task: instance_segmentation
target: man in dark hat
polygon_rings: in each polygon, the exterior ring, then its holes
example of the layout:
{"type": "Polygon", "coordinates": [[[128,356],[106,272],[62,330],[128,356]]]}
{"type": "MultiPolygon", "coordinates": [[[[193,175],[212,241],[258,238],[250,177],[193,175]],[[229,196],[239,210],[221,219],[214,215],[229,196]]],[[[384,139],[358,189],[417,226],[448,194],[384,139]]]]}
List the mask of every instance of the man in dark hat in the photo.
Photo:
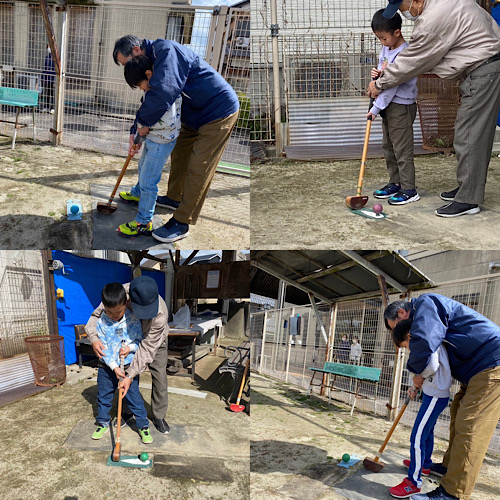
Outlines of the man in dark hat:
{"type": "MultiPolygon", "coordinates": [[[[168,350],[168,311],[164,300],[159,296],[157,284],[153,278],[145,276],[140,276],[123,285],[127,293],[127,308],[131,310],[134,316],[141,321],[142,326],[143,338],[129,367],[123,379],[119,384],[126,394],[133,378],[149,367],[152,379],[151,404],[153,423],[160,433],[167,434],[170,430],[165,418],[168,405],[168,385],[167,372],[168,350]]],[[[98,338],[96,328],[97,321],[104,311],[102,302],[92,314],[85,329],[94,351],[100,360],[104,355],[103,345],[98,338]]],[[[131,415],[124,414],[122,422],[122,427],[131,415]]],[[[120,354],[128,355],[127,346],[120,354]]]]}
{"type": "Polygon", "coordinates": [[[444,79],[461,80],[460,91],[461,100],[455,123],[454,148],[457,158],[457,188],[441,192],[440,197],[448,203],[434,211],[439,217],[453,217],[478,213],[483,202],[488,168],[490,162],[497,116],[500,105],[500,28],[492,17],[473,0],[390,0],[382,16],[390,19],[399,10],[405,18],[416,22],[407,48],[399,54],[397,60],[386,68],[378,79],[370,83],[367,94],[374,98],[383,90],[395,87],[419,75],[431,72],[444,79]]]}

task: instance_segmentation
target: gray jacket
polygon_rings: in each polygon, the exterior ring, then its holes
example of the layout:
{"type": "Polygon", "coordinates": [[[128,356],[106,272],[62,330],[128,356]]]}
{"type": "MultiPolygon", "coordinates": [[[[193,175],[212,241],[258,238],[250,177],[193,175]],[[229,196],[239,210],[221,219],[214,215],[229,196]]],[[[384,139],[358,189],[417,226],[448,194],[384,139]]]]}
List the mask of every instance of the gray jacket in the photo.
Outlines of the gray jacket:
{"type": "Polygon", "coordinates": [[[495,20],[473,0],[426,0],[423,12],[415,22],[413,31],[407,48],[399,54],[394,63],[387,67],[376,82],[376,87],[381,90],[399,85],[421,74],[430,72],[446,79],[456,79],[464,76],[490,58],[500,52],[500,29],[495,20]]]}

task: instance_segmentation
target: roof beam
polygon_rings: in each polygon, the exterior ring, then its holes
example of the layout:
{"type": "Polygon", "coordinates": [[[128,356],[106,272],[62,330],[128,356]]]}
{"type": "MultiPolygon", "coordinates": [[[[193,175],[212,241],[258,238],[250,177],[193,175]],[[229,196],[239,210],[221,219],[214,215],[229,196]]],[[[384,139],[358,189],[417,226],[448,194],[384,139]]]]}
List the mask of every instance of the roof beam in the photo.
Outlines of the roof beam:
{"type": "Polygon", "coordinates": [[[387,284],[391,286],[402,293],[407,293],[408,289],[403,285],[381,270],[364,258],[362,257],[354,251],[348,250],[337,250],[346,257],[358,263],[362,267],[372,273],[375,277],[382,276],[385,278],[387,284]]]}
{"type": "MultiPolygon", "coordinates": [[[[254,259],[252,259],[250,264],[270,274],[301,290],[307,294],[311,291],[306,287],[287,277],[278,272],[264,264],[254,259]]],[[[327,303],[331,303],[332,300],[321,294],[314,291],[314,295],[327,303]]]]}

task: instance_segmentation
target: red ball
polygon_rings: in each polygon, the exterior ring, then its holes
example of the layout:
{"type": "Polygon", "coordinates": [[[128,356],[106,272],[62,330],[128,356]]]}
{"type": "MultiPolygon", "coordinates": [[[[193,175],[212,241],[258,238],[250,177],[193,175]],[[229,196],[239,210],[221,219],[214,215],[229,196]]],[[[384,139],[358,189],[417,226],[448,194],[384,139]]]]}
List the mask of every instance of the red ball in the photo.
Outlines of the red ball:
{"type": "Polygon", "coordinates": [[[373,212],[377,214],[382,213],[383,209],[383,206],[380,204],[375,204],[373,207],[373,212]]]}

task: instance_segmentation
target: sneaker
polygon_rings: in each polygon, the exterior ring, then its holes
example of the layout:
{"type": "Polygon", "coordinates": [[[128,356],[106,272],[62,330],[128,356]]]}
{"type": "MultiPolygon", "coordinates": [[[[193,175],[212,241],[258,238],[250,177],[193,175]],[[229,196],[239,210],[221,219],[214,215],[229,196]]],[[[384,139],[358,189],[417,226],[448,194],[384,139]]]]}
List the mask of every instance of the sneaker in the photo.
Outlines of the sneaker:
{"type": "Polygon", "coordinates": [[[126,203],[129,203],[138,204],[140,198],[132,195],[129,191],[121,191],[119,194],[120,199],[126,203]]]}
{"type": "Polygon", "coordinates": [[[392,197],[394,195],[400,191],[400,186],[396,184],[392,183],[388,184],[382,188],[373,192],[373,196],[376,198],[383,199],[392,197]]]}
{"type": "Polygon", "coordinates": [[[171,199],[167,196],[157,196],[156,203],[156,205],[161,207],[170,209],[175,210],[179,207],[180,203],[171,199]]]}
{"type": "MultiPolygon", "coordinates": [[[[421,471],[421,475],[426,477],[429,476],[430,472],[430,469],[422,468],[421,471]]],[[[410,460],[406,459],[404,461],[403,459],[403,463],[407,469],[410,465],[410,460]]]]}
{"type": "Polygon", "coordinates": [[[54,109],[50,109],[49,113],[52,114],[56,113],[55,112],[55,110],[54,109]]]}
{"type": "Polygon", "coordinates": [[[480,209],[477,204],[459,203],[461,202],[452,201],[452,202],[439,208],[435,212],[435,214],[441,217],[455,217],[468,214],[475,214],[480,212],[480,209]]]}
{"type": "Polygon", "coordinates": [[[135,221],[120,225],[118,229],[119,234],[125,237],[130,238],[135,238],[140,235],[144,235],[148,236],[152,234],[153,230],[152,221],[147,224],[140,224],[135,221]]]}
{"type": "Polygon", "coordinates": [[[442,486],[439,486],[438,488],[430,492],[423,494],[419,494],[412,496],[412,500],[426,500],[430,499],[443,500],[458,500],[458,497],[450,495],[446,492],[442,486]]]}
{"type": "Polygon", "coordinates": [[[389,204],[394,205],[401,205],[416,201],[420,199],[416,189],[408,190],[401,190],[391,197],[388,201],[389,204]]]}
{"type": "Polygon", "coordinates": [[[174,218],[172,217],[166,224],[152,233],[153,237],[159,241],[167,243],[171,243],[181,239],[185,237],[189,234],[189,225],[179,222],[174,218]]]}
{"type": "MultiPolygon", "coordinates": [[[[127,426],[127,421],[134,417],[132,416],[134,415],[123,415],[121,418],[121,428],[123,428],[127,426]]],[[[118,420],[116,418],[114,421],[114,427],[117,427],[118,420]]]]}
{"type": "Polygon", "coordinates": [[[446,467],[441,463],[432,463],[430,467],[430,473],[436,476],[440,477],[444,476],[447,472],[447,467],[446,467]]]}
{"type": "Polygon", "coordinates": [[[400,484],[396,486],[389,489],[389,493],[396,498],[407,498],[421,491],[421,489],[417,487],[406,477],[400,484]]]}
{"type": "Polygon", "coordinates": [[[440,198],[445,201],[453,201],[459,189],[459,187],[456,188],[448,192],[441,192],[440,194],[440,198]]]}
{"type": "Polygon", "coordinates": [[[104,435],[104,434],[108,432],[109,430],[108,426],[106,426],[98,425],[97,429],[95,431],[92,436],[92,439],[95,440],[101,440],[104,435]]]}
{"type": "Polygon", "coordinates": [[[167,422],[163,419],[152,419],[153,423],[158,431],[163,434],[168,434],[170,430],[170,428],[167,422]]]}
{"type": "Polygon", "coordinates": [[[144,428],[138,430],[139,433],[142,441],[145,444],[149,444],[153,442],[153,439],[150,433],[149,427],[142,427],[144,428]]]}

